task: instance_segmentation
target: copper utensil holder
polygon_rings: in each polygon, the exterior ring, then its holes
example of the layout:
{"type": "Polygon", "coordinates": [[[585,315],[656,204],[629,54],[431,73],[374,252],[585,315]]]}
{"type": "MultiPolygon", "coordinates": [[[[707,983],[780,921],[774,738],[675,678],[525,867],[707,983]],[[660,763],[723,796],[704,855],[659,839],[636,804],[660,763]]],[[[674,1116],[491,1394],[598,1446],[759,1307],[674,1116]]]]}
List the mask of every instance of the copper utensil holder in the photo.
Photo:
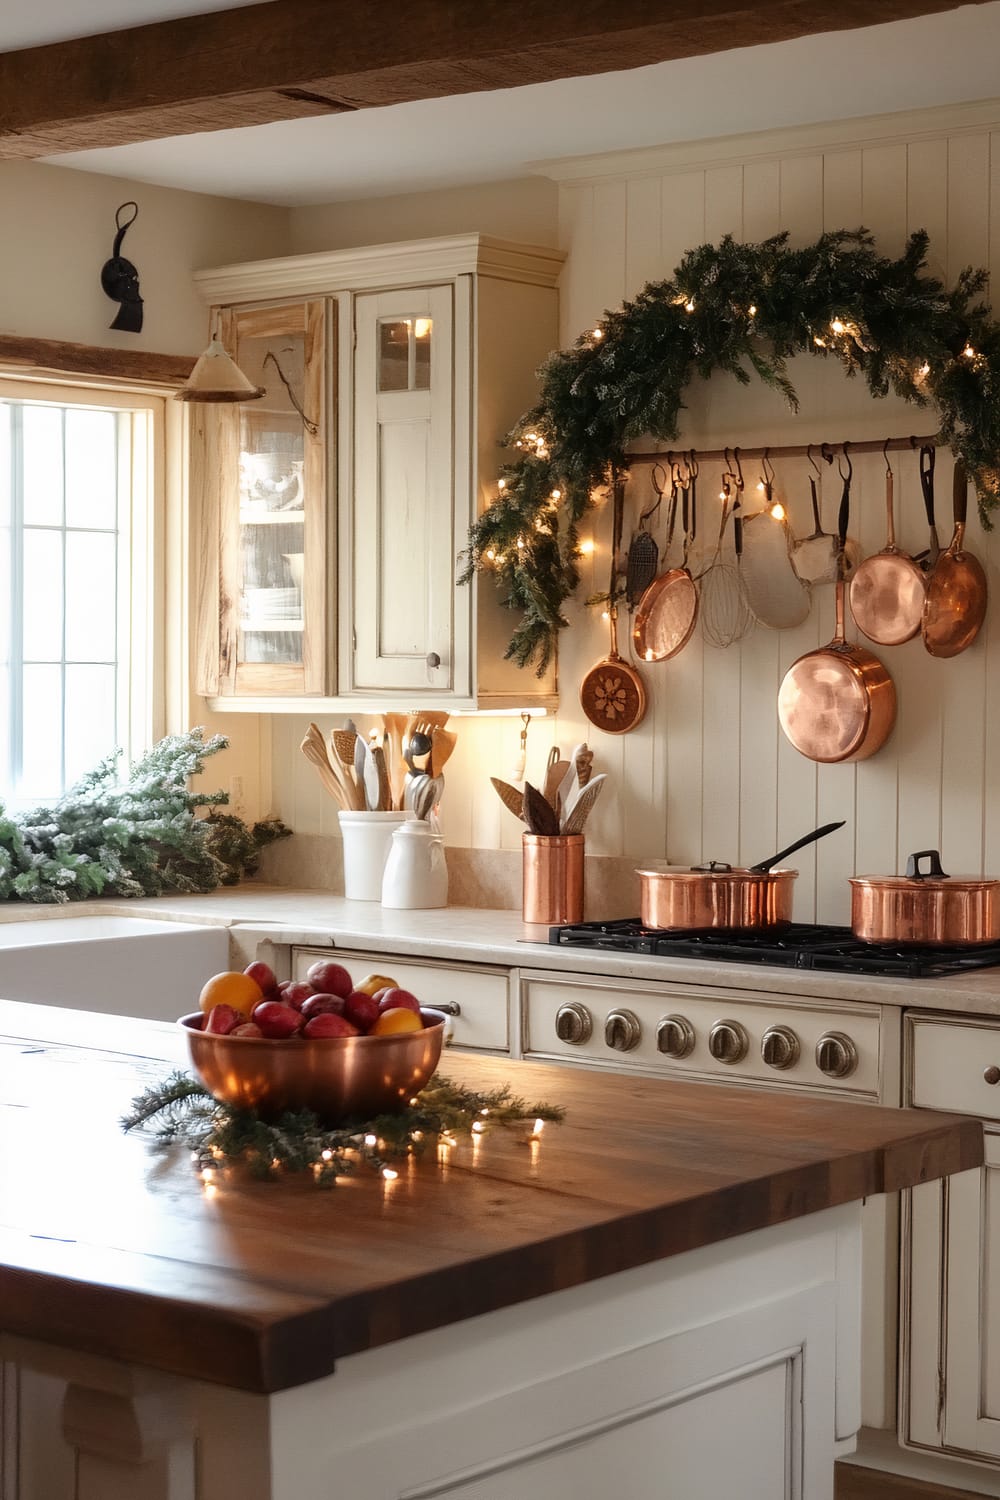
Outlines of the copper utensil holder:
{"type": "Polygon", "coordinates": [[[524,923],[551,925],[579,922],[583,920],[584,902],[584,838],[582,834],[550,836],[524,833],[522,837],[523,868],[522,913],[524,923]]]}

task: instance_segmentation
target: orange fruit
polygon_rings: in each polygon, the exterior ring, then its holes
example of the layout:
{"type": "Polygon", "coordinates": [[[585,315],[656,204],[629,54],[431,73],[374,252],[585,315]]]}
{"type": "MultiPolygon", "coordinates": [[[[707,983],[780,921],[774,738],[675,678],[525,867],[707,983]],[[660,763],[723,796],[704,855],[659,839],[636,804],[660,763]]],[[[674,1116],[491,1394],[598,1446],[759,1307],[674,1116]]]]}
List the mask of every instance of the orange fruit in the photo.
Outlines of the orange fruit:
{"type": "Polygon", "coordinates": [[[359,983],[355,985],[354,989],[373,996],[376,991],[382,988],[398,988],[397,982],[393,979],[383,975],[373,973],[367,976],[359,983]]]}
{"type": "Polygon", "coordinates": [[[253,978],[239,971],[225,971],[214,976],[207,981],[199,995],[199,1009],[207,1014],[216,1004],[227,1004],[248,1017],[253,1009],[263,998],[263,991],[253,978]]]}
{"type": "Polygon", "coordinates": [[[414,1031],[423,1029],[423,1022],[421,1017],[411,1010],[403,1008],[393,1008],[381,1013],[369,1031],[369,1035],[390,1035],[414,1031]]]}

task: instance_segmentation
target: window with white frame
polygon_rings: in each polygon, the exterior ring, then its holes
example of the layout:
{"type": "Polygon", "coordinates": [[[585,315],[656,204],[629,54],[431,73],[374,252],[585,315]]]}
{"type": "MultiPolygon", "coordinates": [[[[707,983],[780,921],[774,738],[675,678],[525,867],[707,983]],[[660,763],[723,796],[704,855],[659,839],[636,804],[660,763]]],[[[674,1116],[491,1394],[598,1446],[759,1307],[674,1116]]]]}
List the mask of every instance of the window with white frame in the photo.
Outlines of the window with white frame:
{"type": "Polygon", "coordinates": [[[151,742],[154,718],[154,618],[153,501],[162,427],[162,400],[130,393],[2,381],[0,385],[0,802],[16,807],[52,800],[116,749],[131,759],[151,742]]]}

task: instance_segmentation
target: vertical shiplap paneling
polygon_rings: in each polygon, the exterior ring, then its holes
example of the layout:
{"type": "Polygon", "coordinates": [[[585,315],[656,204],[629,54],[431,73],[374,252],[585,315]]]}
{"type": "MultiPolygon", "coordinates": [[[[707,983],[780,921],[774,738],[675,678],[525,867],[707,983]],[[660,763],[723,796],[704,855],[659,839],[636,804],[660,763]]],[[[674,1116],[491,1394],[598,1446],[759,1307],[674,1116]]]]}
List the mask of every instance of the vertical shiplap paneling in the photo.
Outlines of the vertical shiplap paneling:
{"type": "MultiPolygon", "coordinates": [[[[886,852],[895,849],[897,841],[899,747],[904,738],[898,727],[882,750],[858,765],[856,781],[856,826],[854,844],[854,874],[892,870],[886,863],[886,852]]],[[[866,148],[862,153],[862,220],[874,235],[879,253],[894,257],[902,252],[907,234],[906,150],[903,144],[866,148]]],[[[853,533],[860,542],[862,558],[879,552],[887,542],[886,498],[887,474],[884,460],[860,455],[855,465],[853,533]]],[[[900,714],[905,716],[907,689],[904,670],[907,658],[902,648],[869,642],[848,617],[850,638],[875,653],[896,683],[900,714]]],[[[892,399],[866,402],[870,412],[858,430],[858,437],[886,437],[900,433],[892,399]]],[[[904,494],[901,471],[907,464],[912,471],[912,461],[907,454],[902,461],[892,456],[894,507],[897,511],[904,494]]]]}
{"type": "MultiPolygon", "coordinates": [[[[919,637],[896,650],[899,667],[896,677],[900,700],[899,721],[895,737],[898,768],[898,829],[895,859],[884,866],[887,871],[903,871],[908,852],[941,842],[941,664],[928,656],[919,637]]],[[[925,228],[930,236],[929,272],[946,279],[948,272],[948,141],[932,140],[907,144],[907,212],[909,233],[925,228]]],[[[900,456],[896,466],[901,478],[898,516],[901,542],[912,538],[917,553],[926,547],[927,534],[917,457],[900,456]]],[[[935,468],[936,512],[940,534],[944,537],[948,531],[945,510],[950,502],[950,459],[946,451],[939,451],[935,468]]],[[[915,429],[927,434],[935,424],[931,412],[917,409],[912,419],[915,429]]]]}
{"type": "MultiPolygon", "coordinates": [[[[697,639],[701,647],[704,786],[701,813],[700,857],[737,863],[739,858],[741,795],[741,644],[722,649],[710,645],[698,628],[697,639]]],[[[734,168],[708,174],[706,182],[706,238],[715,243],[726,233],[738,240],[744,237],[744,199],[742,177],[734,168]]],[[[699,528],[703,544],[702,557],[705,564],[711,559],[717,542],[720,512],[720,473],[715,466],[704,465],[699,480],[700,509],[699,528]]]]}
{"type": "MultiPolygon", "coordinates": [[[[819,766],[817,772],[817,822],[823,823],[845,819],[846,827],[817,846],[817,910],[824,921],[847,922],[850,914],[849,877],[854,872],[854,847],[856,832],[856,766],[849,764],[819,766]]],[[[824,231],[859,227],[862,222],[862,152],[856,148],[827,153],[824,162],[823,205],[824,231]]],[[[840,487],[835,468],[830,474],[835,499],[839,501],[840,487]]],[[[831,360],[823,361],[824,389],[829,385],[831,360]]],[[[859,392],[852,403],[864,412],[864,396],[859,392]]],[[[828,403],[820,418],[828,418],[830,407],[828,403]]],[[[824,630],[823,638],[828,641],[834,632],[824,630]]],[[[836,518],[837,508],[834,504],[830,513],[836,518]]],[[[841,412],[834,406],[839,421],[841,412]]]]}
{"type": "MultiPolygon", "coordinates": [[[[823,230],[823,159],[818,155],[788,158],[780,163],[780,223],[794,245],[811,243],[823,230]]],[[[815,763],[800,754],[779,730],[777,756],[778,796],[777,846],[784,847],[817,823],[817,769],[815,763]]],[[[781,632],[779,643],[779,681],[798,657],[819,645],[833,634],[829,624],[830,584],[813,589],[813,605],[808,620],[797,629],[781,632]]],[[[809,536],[814,529],[809,487],[809,476],[816,477],[804,459],[782,465],[786,503],[794,536],[809,536]]],[[[818,848],[814,846],[798,852],[790,863],[800,871],[794,894],[794,914],[798,921],[816,920],[816,880],[818,848]]],[[[806,440],[819,435],[816,400],[818,360],[798,360],[794,378],[805,416],[806,440]]],[[[820,498],[826,465],[820,462],[820,498]]]]}
{"type": "MultiPolygon", "coordinates": [[[[740,696],[740,857],[743,863],[754,864],[777,851],[778,738],[780,734],[776,706],[780,678],[779,665],[782,632],[759,625],[742,643],[740,656],[745,690],[740,696]]],[[[743,175],[743,237],[755,243],[780,230],[780,162],[766,161],[746,165],[743,175]]],[[[746,509],[751,513],[761,505],[762,497],[748,485],[746,509]]],[[[755,522],[756,526],[777,524],[767,516],[755,522]]]]}
{"type": "MultiPolygon", "coordinates": [[[[623,776],[615,788],[616,798],[607,800],[621,827],[622,852],[643,860],[661,858],[666,847],[661,788],[669,775],[667,738],[655,714],[649,711],[639,728],[626,737],[621,747],[623,776]]],[[[626,297],[634,297],[647,282],[665,279],[661,239],[663,184],[660,175],[637,178],[628,183],[626,206],[626,297]]],[[[650,508],[656,499],[649,466],[642,465],[631,475],[626,497],[626,541],[638,525],[641,512],[650,508]]],[[[631,649],[629,615],[623,616],[620,649],[646,678],[647,670],[637,663],[631,649]]],[[[665,501],[645,524],[660,541],[663,536],[665,501]]]]}
{"type": "MultiPolygon", "coordinates": [[[[945,664],[942,687],[942,843],[946,845],[952,870],[978,871],[982,857],[982,812],[985,760],[985,720],[987,644],[981,637],[965,652],[945,664]]],[[[990,136],[986,132],[954,137],[949,143],[948,196],[948,281],[952,284],[965,266],[987,267],[990,260],[990,136]]],[[[981,559],[984,554],[984,538],[972,500],[968,545],[981,559]]],[[[945,535],[951,536],[951,504],[943,505],[945,535]]],[[[950,500],[950,482],[942,495],[950,500]]]]}
{"type": "MultiPolygon", "coordinates": [[[[986,749],[983,774],[983,870],[988,875],[1000,870],[1000,796],[997,791],[997,748],[1000,744],[1000,646],[1000,576],[996,558],[996,541],[988,551],[985,546],[980,554],[986,570],[993,605],[988,608],[984,631],[985,636],[986,670],[984,741],[986,749]]],[[[991,194],[989,266],[994,290],[1000,286],[1000,131],[990,136],[990,170],[991,194]]],[[[978,547],[979,538],[978,527],[972,531],[978,547]]]]}

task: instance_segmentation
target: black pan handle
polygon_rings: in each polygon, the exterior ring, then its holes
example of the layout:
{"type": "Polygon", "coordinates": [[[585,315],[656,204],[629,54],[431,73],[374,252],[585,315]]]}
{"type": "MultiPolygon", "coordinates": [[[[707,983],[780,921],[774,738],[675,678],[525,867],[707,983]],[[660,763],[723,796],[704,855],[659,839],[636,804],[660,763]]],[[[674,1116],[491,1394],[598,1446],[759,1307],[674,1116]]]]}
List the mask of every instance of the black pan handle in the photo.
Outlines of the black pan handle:
{"type": "Polygon", "coordinates": [[[936,455],[934,447],[930,445],[925,445],[920,448],[919,457],[919,469],[921,486],[928,525],[932,530],[935,526],[934,479],[935,459],[936,455]]]}
{"type": "Polygon", "coordinates": [[[944,871],[941,865],[939,850],[934,849],[912,852],[907,859],[905,873],[906,878],[920,880],[929,878],[938,879],[947,879],[951,877],[944,871]],[[920,867],[921,859],[926,859],[928,863],[928,869],[923,871],[920,867]]]}
{"type": "Polygon", "coordinates": [[[845,819],[826,824],[801,838],[764,861],[749,867],[748,873],[766,873],[776,864],[790,854],[844,826],[845,819]]]}
{"type": "Polygon", "coordinates": [[[961,459],[956,459],[953,480],[953,517],[955,525],[965,525],[967,514],[967,499],[968,481],[966,468],[961,459]]]}
{"type": "Polygon", "coordinates": [[[849,522],[850,506],[850,493],[851,479],[849,474],[843,481],[843,488],[838,517],[838,544],[839,550],[842,554],[845,548],[849,522]]]}

